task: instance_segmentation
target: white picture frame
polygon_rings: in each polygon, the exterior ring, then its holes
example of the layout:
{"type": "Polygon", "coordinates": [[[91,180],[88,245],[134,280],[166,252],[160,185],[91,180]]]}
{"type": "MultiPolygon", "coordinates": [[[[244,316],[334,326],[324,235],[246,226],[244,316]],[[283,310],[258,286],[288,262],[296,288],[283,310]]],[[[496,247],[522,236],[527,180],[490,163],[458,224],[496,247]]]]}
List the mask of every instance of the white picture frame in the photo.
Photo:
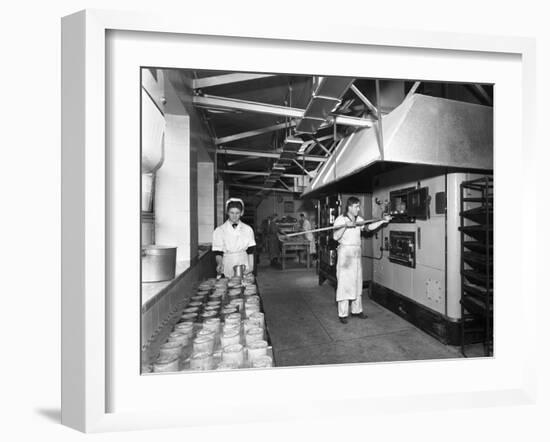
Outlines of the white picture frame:
{"type": "MultiPolygon", "coordinates": [[[[514,72],[505,92],[514,105],[517,127],[510,129],[511,141],[501,138],[504,113],[499,114],[503,93],[499,83],[495,83],[495,150],[513,141],[521,144],[520,157],[526,163],[534,159],[535,47],[533,39],[510,37],[493,38],[489,36],[346,27],[296,26],[292,23],[256,24],[251,22],[187,21],[183,24],[178,18],[153,14],[87,10],[63,18],[62,25],[62,331],[62,423],[83,432],[94,432],[209,424],[211,418],[202,403],[193,410],[176,407],[169,401],[162,406],[147,407],[152,389],[164,391],[181,382],[183,375],[147,376],[142,403],[133,410],[112,405],[109,398],[119,381],[113,383],[112,371],[124,370],[118,366],[113,367],[114,353],[110,337],[115,335],[122,304],[114,304],[110,297],[117,286],[112,280],[112,266],[121,260],[119,254],[130,253],[109,245],[116,241],[115,199],[113,172],[121,161],[105,148],[109,141],[106,130],[108,88],[106,76],[107,33],[140,33],[140,39],[168,37],[174,43],[181,37],[231,39],[244,47],[265,43],[276,49],[278,45],[298,45],[307,42],[337,54],[344,51],[369,50],[383,57],[384,51],[417,52],[420,60],[428,55],[434,59],[466,55],[480,66],[480,72],[465,79],[490,79],[493,74],[484,77],[485,58],[509,58],[514,72]],[[510,85],[519,82],[519,89],[511,90],[510,85]]],[[[238,422],[294,418],[309,418],[333,415],[337,401],[339,414],[363,415],[380,411],[393,412],[411,409],[433,409],[496,405],[533,403],[535,396],[536,324],[524,316],[515,317],[518,336],[514,337],[503,321],[509,316],[508,301],[504,300],[495,310],[496,355],[494,359],[469,361],[461,366],[465,377],[453,391],[446,391],[436,379],[437,373],[457,372],[457,361],[426,362],[277,369],[253,373],[211,373],[209,378],[218,389],[228,377],[239,382],[249,379],[255,385],[288,383],[301,389],[289,388],[287,405],[274,392],[259,401],[259,406],[247,414],[244,399],[235,408],[238,422]],[[336,388],[322,394],[315,390],[316,382],[333,382],[340,377],[366,376],[383,379],[392,376],[418,377],[420,390],[383,390],[384,380],[377,382],[381,388],[340,394],[336,388]],[[467,376],[477,370],[487,375],[497,366],[506,376],[496,378],[484,388],[479,385],[469,389],[467,376]],[[521,337],[521,348],[513,360],[508,347],[517,345],[521,337]]],[[[524,310],[537,303],[535,281],[527,275],[526,257],[537,254],[534,242],[521,241],[521,231],[516,245],[509,246],[523,264],[518,278],[513,281],[502,280],[511,269],[498,257],[507,231],[496,222],[496,286],[509,293],[513,290],[524,310]]],[[[498,191],[514,200],[521,225],[533,217],[537,193],[506,185],[502,172],[510,165],[510,159],[497,155],[495,175],[498,191]]],[[[139,362],[135,356],[135,371],[126,371],[127,376],[139,382],[139,362]]],[[[438,70],[437,64],[430,63],[418,70],[438,70]]],[[[127,325],[134,327],[139,318],[132,318],[127,325]]],[[[216,422],[232,422],[220,415],[216,422]]],[[[209,374],[191,374],[195,379],[209,374]]]]}

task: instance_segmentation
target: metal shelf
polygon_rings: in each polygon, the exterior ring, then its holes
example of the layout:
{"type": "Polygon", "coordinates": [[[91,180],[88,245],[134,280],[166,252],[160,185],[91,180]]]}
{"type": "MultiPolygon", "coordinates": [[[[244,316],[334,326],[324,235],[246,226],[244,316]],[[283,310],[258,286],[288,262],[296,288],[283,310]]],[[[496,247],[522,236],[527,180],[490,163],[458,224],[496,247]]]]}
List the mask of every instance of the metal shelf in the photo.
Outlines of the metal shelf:
{"type": "Polygon", "coordinates": [[[479,254],[486,254],[488,251],[491,256],[492,256],[493,252],[493,245],[491,244],[486,244],[482,242],[476,241],[464,241],[463,244],[463,251],[465,247],[466,248],[470,250],[474,251],[479,254]]]}
{"type": "Polygon", "coordinates": [[[490,285],[488,289],[492,288],[492,283],[493,279],[492,274],[490,275],[484,274],[480,272],[473,270],[463,270],[462,275],[467,279],[474,283],[483,284],[485,284],[487,280],[489,281],[490,285]]]}
{"type": "Polygon", "coordinates": [[[493,293],[493,289],[491,288],[487,291],[486,287],[480,286],[478,285],[465,283],[463,286],[463,293],[469,294],[469,295],[477,297],[481,299],[485,299],[488,296],[492,297],[493,293]]]}
{"type": "Polygon", "coordinates": [[[481,224],[486,221],[487,213],[488,212],[490,222],[492,225],[493,219],[493,210],[492,206],[488,209],[483,206],[478,206],[480,207],[473,208],[460,213],[461,216],[477,223],[481,224]]]}
{"type": "Polygon", "coordinates": [[[487,176],[479,179],[462,182],[460,186],[460,225],[459,229],[461,236],[461,301],[461,350],[465,357],[466,334],[477,334],[482,332],[485,356],[492,356],[493,348],[493,181],[492,177],[487,176]],[[474,327],[472,323],[480,323],[484,326],[480,329],[479,325],[474,327]],[[470,203],[480,204],[472,208],[470,203]]]}
{"type": "Polygon", "coordinates": [[[484,197],[464,197],[463,200],[465,202],[472,202],[481,203],[490,202],[492,205],[493,200],[493,196],[491,194],[490,196],[484,197]]]}
{"type": "Polygon", "coordinates": [[[474,239],[479,242],[483,243],[484,245],[488,243],[491,244],[493,243],[493,226],[484,224],[484,225],[479,224],[477,225],[473,225],[463,226],[459,228],[460,232],[474,239]]]}
{"type": "Polygon", "coordinates": [[[467,264],[471,266],[474,269],[485,274],[488,266],[491,271],[493,267],[493,260],[492,255],[487,256],[483,254],[470,251],[463,251],[463,257],[467,264]]]}
{"type": "Polygon", "coordinates": [[[484,301],[472,296],[463,295],[461,301],[461,305],[467,310],[471,313],[477,316],[484,316],[488,314],[492,314],[493,309],[491,304],[488,309],[488,307],[484,301]]]}

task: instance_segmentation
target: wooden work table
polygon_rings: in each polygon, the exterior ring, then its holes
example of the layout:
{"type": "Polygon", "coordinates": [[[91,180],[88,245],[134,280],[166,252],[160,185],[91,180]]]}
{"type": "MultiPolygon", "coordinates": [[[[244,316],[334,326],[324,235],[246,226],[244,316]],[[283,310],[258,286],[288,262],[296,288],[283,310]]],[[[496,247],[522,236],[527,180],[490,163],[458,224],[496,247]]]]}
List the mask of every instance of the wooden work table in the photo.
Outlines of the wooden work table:
{"type": "Polygon", "coordinates": [[[286,258],[298,254],[299,260],[301,260],[300,255],[300,251],[304,251],[306,256],[306,267],[309,269],[311,265],[311,260],[309,251],[310,247],[310,241],[300,236],[294,237],[289,238],[284,235],[279,235],[280,251],[280,260],[283,271],[287,267],[285,266],[286,258]]]}

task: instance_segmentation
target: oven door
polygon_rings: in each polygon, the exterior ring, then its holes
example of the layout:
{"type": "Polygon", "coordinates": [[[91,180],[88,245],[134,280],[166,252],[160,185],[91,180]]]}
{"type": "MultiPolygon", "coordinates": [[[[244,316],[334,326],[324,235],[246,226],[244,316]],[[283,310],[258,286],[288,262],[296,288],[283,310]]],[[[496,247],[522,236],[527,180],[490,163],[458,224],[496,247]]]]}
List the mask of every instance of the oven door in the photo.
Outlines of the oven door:
{"type": "Polygon", "coordinates": [[[399,231],[390,231],[390,241],[389,260],[394,263],[413,268],[415,268],[416,262],[416,243],[415,232],[399,231]]]}

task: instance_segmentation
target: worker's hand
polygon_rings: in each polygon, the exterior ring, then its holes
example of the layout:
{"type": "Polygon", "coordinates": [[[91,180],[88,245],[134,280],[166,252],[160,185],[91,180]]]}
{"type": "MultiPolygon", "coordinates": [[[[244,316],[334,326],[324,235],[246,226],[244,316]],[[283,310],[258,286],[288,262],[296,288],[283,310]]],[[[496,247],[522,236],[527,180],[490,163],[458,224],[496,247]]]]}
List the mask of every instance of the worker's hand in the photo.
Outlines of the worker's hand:
{"type": "Polygon", "coordinates": [[[222,274],[223,272],[223,264],[219,264],[218,266],[217,264],[216,270],[217,274],[222,274]]]}
{"type": "Polygon", "coordinates": [[[390,215],[385,215],[383,218],[383,220],[386,224],[390,222],[391,221],[393,217],[390,215]]]}

